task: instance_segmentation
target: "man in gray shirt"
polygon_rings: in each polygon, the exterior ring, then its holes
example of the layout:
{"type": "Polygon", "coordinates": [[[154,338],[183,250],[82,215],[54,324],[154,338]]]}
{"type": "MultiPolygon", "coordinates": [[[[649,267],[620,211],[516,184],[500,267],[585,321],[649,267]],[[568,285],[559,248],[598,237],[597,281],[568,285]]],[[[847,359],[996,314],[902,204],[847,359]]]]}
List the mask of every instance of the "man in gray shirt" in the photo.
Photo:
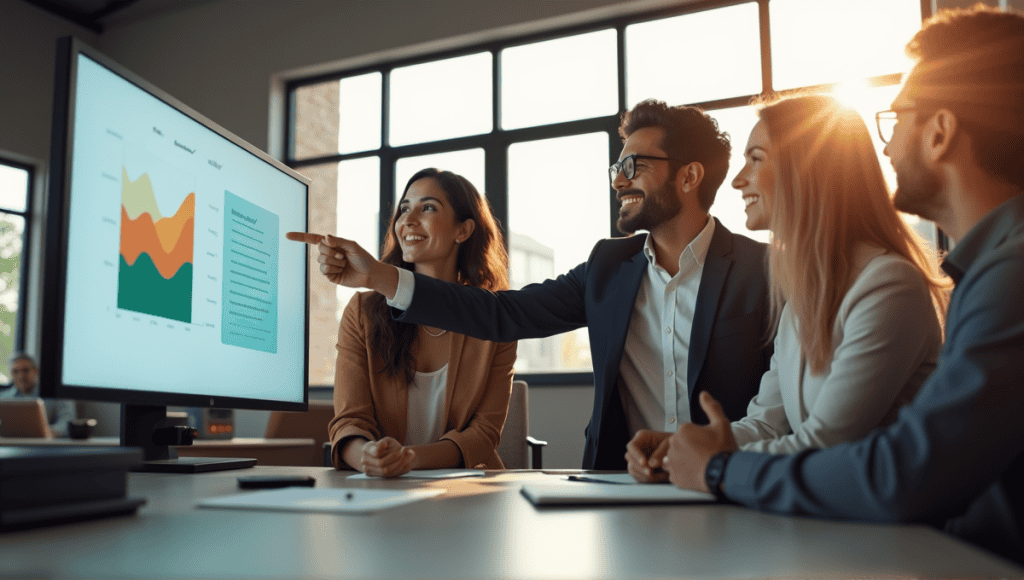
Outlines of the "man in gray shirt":
{"type": "Polygon", "coordinates": [[[711,420],[708,426],[683,425],[672,437],[665,463],[672,482],[681,487],[715,492],[720,498],[770,512],[880,522],[920,522],[941,525],[948,532],[1018,562],[1024,562],[1024,301],[1019,296],[1024,280],[1024,15],[986,8],[944,12],[929,21],[911,41],[907,51],[916,60],[890,110],[877,113],[879,131],[897,174],[896,208],[933,220],[957,243],[942,265],[957,286],[951,296],[946,327],[947,336],[936,370],[894,424],[853,443],[786,456],[738,452],[727,420],[707,392],[699,400],[711,420]]]}

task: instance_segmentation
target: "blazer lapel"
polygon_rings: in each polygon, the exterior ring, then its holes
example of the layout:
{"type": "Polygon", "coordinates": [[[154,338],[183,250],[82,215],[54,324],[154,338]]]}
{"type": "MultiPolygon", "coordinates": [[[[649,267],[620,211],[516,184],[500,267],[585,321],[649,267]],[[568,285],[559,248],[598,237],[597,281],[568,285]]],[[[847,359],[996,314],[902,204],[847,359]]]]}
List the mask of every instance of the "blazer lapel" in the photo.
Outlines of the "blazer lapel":
{"type": "Polygon", "coordinates": [[[716,221],[715,230],[705,261],[695,306],[688,359],[687,379],[688,393],[692,400],[696,383],[706,355],[709,342],[717,315],[717,309],[728,274],[734,262],[730,257],[732,250],[732,235],[715,217],[716,221]]]}
{"type": "Polygon", "coordinates": [[[644,275],[649,264],[642,248],[635,255],[621,263],[618,274],[615,278],[616,289],[612,303],[615,307],[611,310],[609,323],[604,330],[610,338],[605,359],[605,383],[603,391],[603,408],[607,408],[610,397],[615,390],[615,381],[619,375],[618,370],[622,357],[637,294],[644,275]]]}
{"type": "MultiPolygon", "coordinates": [[[[450,423],[453,417],[452,408],[456,387],[455,380],[458,375],[458,369],[461,362],[461,355],[464,349],[464,344],[466,339],[465,335],[450,332],[451,336],[446,381],[446,390],[444,408],[445,423],[450,423]]],[[[459,427],[456,425],[446,424],[444,432],[459,427]]]]}

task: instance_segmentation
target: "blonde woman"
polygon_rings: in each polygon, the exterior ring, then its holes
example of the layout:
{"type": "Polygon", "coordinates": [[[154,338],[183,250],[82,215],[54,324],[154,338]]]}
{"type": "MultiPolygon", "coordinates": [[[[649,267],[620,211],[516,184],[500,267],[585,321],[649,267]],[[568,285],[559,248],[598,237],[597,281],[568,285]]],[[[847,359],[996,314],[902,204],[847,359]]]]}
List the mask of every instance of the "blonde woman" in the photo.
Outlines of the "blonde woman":
{"type": "Polygon", "coordinates": [[[866,125],[854,111],[825,96],[801,96],[777,101],[762,108],[745,150],[745,165],[732,183],[747,203],[748,227],[773,231],[769,257],[771,313],[776,332],[774,356],[744,419],[732,423],[732,432],[741,450],[785,454],[860,439],[872,429],[893,423],[900,408],[911,400],[935,366],[942,341],[939,314],[944,308],[945,286],[937,274],[935,256],[929,254],[894,209],[866,125]]]}

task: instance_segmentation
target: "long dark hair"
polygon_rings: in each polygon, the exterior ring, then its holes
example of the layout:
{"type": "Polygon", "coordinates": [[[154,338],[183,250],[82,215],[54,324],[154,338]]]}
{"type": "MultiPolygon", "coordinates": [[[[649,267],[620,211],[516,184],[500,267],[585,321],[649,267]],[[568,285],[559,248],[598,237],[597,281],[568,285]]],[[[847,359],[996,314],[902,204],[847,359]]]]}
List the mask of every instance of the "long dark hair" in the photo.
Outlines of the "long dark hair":
{"type": "MultiPolygon", "coordinates": [[[[459,245],[456,261],[456,281],[462,284],[481,287],[493,291],[508,289],[507,255],[502,234],[486,200],[468,180],[457,174],[432,168],[426,168],[415,173],[407,182],[397,209],[414,182],[428,178],[435,180],[443,191],[453,209],[458,224],[473,218],[475,227],[471,235],[459,245]]],[[[404,377],[406,383],[411,383],[415,375],[415,360],[412,354],[412,347],[417,337],[417,325],[393,321],[384,295],[375,293],[365,302],[370,324],[370,345],[381,361],[382,368],[378,370],[392,377],[404,377]]],[[[396,209],[391,218],[383,246],[381,262],[410,270],[414,270],[414,265],[404,261],[395,228],[399,213],[396,209]]]]}

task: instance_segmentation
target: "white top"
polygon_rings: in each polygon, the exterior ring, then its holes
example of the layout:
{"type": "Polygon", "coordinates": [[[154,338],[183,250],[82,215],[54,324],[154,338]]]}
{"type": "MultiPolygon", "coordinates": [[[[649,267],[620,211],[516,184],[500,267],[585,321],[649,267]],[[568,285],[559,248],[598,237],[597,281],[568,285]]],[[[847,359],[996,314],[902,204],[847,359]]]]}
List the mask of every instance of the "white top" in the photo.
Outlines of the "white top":
{"type": "Polygon", "coordinates": [[[707,254],[714,233],[715,221],[709,217],[705,226],[679,256],[677,275],[672,276],[656,262],[652,239],[648,236],[643,250],[649,264],[636,297],[619,369],[626,387],[620,392],[630,434],[642,429],[675,432],[680,423],[691,421],[688,384],[688,353],[697,297],[707,254]]]}
{"type": "Polygon", "coordinates": [[[746,417],[732,424],[732,431],[741,450],[782,454],[795,453],[806,448],[824,448],[863,438],[872,429],[892,423],[901,407],[910,402],[935,366],[941,346],[942,336],[936,312],[926,281],[917,269],[905,259],[877,248],[861,246],[856,259],[864,266],[842,301],[837,314],[833,332],[834,353],[827,368],[815,376],[803,357],[798,332],[798,323],[788,305],[783,309],[769,371],[763,375],[758,395],[749,404],[746,417]]]}
{"type": "Polygon", "coordinates": [[[412,384],[409,384],[407,414],[407,425],[404,446],[428,444],[438,442],[445,431],[445,422],[444,411],[448,364],[430,373],[416,372],[412,384]]]}

